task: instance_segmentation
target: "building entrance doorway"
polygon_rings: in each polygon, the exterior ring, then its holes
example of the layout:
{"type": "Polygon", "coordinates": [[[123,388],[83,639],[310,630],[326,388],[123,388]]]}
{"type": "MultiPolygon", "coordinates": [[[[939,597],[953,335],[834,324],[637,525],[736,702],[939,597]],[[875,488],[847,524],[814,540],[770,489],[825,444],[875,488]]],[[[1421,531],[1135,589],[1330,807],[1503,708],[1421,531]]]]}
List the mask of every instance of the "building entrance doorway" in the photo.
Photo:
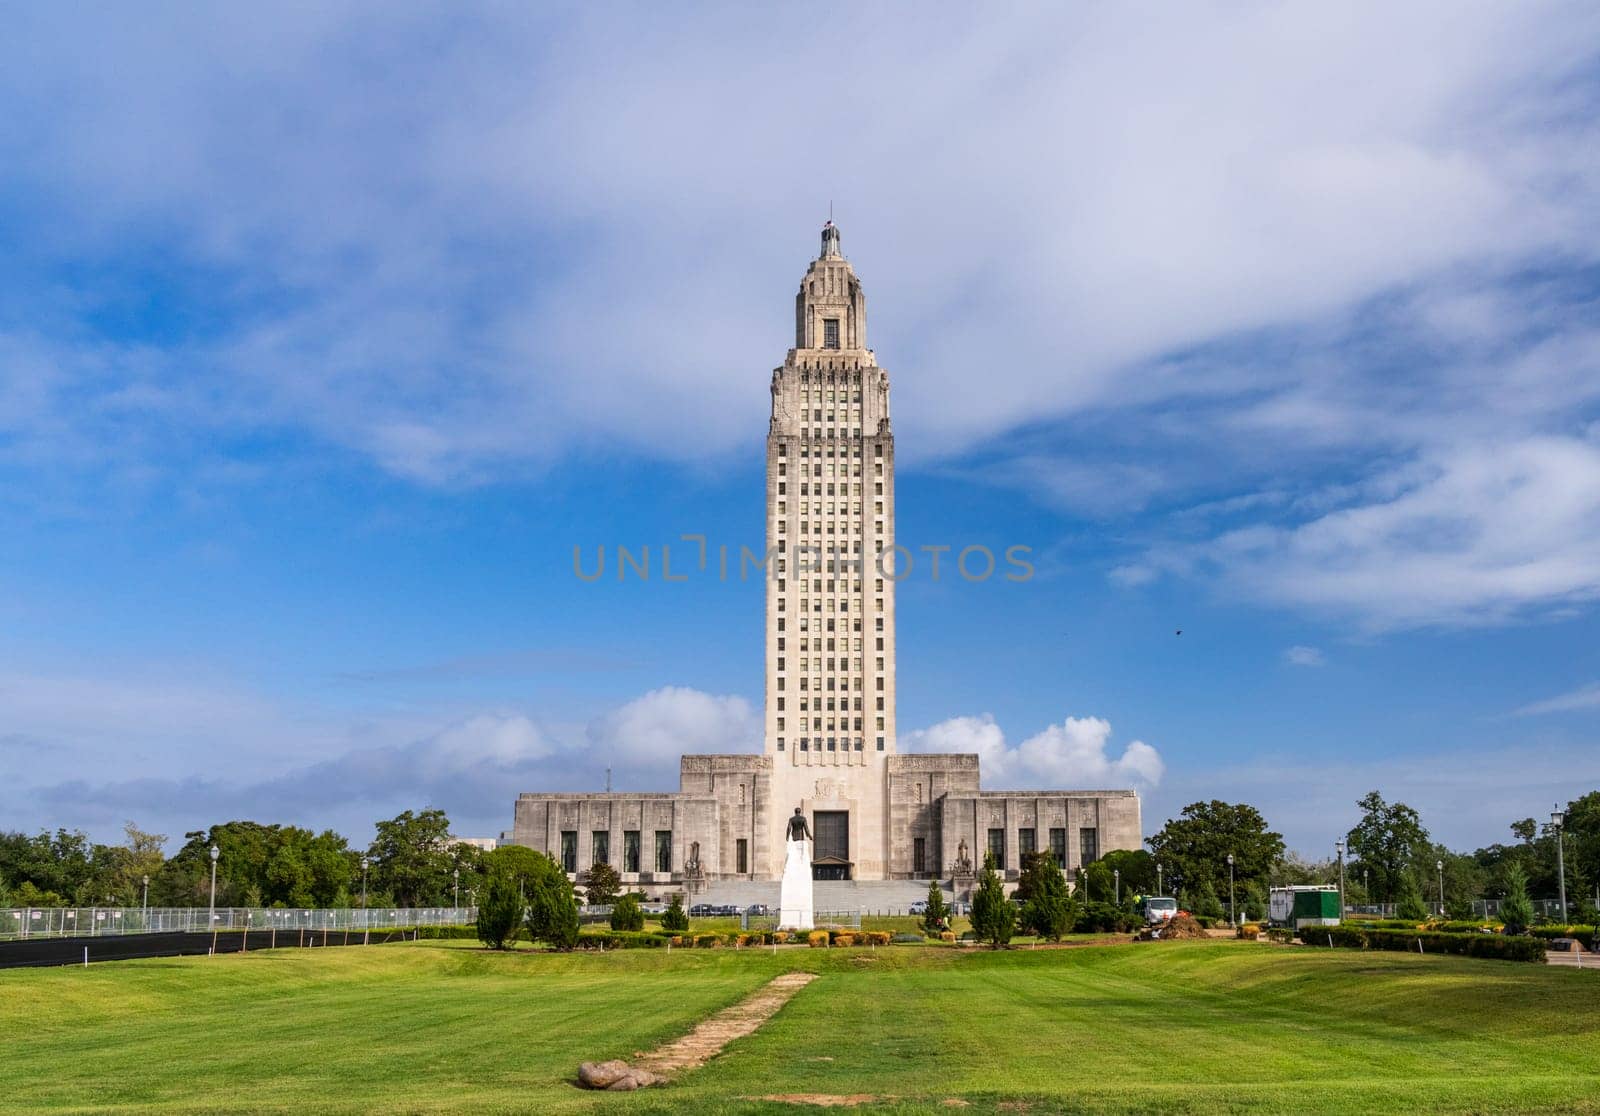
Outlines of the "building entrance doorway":
{"type": "Polygon", "coordinates": [[[851,863],[849,859],[849,816],[847,811],[815,811],[813,815],[814,839],[813,868],[813,878],[817,880],[847,880],[851,878],[851,863]]]}

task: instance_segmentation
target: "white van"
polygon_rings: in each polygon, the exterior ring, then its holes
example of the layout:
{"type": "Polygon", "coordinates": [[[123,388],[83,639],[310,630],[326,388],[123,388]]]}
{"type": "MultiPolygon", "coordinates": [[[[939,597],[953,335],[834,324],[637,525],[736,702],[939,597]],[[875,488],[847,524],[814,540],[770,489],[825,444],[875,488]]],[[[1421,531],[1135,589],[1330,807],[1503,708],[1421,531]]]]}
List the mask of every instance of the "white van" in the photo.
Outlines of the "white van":
{"type": "Polygon", "coordinates": [[[1178,910],[1176,898],[1155,896],[1145,898],[1142,908],[1145,921],[1151,926],[1162,925],[1176,914],[1178,910]]]}

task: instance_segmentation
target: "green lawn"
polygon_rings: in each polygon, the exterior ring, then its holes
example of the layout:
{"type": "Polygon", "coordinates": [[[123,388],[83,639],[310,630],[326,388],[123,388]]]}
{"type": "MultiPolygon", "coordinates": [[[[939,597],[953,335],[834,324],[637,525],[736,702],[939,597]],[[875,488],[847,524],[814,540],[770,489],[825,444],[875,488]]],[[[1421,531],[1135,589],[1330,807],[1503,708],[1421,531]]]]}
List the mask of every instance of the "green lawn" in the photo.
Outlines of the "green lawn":
{"type": "Polygon", "coordinates": [[[83,968],[0,971],[0,1111],[323,1112],[803,1112],[746,1099],[784,1093],[872,1094],[899,1098],[864,1110],[924,1112],[953,1097],[970,1103],[959,1111],[1095,1112],[1214,1111],[1600,1112],[1600,974],[1509,963],[1211,941],[994,953],[943,949],[622,952],[603,955],[490,954],[462,941],[116,963],[83,968]],[[580,1059],[630,1055],[675,1035],[789,967],[822,974],[761,1030],[671,1087],[629,1095],[586,1094],[568,1084],[580,1059]]]}

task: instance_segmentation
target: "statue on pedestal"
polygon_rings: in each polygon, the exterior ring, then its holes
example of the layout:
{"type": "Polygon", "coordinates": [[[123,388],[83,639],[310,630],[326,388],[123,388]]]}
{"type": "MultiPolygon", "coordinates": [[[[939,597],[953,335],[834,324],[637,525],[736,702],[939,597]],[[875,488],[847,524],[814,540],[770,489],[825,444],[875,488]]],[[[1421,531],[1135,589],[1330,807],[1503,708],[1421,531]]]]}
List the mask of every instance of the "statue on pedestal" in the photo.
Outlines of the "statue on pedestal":
{"type": "Polygon", "coordinates": [[[812,929],[814,925],[811,849],[812,834],[801,807],[797,806],[787,824],[786,857],[780,888],[779,926],[785,929],[812,929]]]}

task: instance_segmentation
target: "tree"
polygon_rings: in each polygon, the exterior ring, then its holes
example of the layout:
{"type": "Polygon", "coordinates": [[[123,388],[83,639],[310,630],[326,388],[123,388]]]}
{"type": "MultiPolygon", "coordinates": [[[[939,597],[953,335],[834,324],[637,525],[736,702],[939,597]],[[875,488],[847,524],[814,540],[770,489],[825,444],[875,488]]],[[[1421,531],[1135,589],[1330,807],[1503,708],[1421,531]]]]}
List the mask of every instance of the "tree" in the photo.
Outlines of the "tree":
{"type": "Polygon", "coordinates": [[[1407,872],[1401,875],[1397,897],[1396,917],[1400,919],[1420,921],[1428,917],[1428,912],[1413,873],[1407,872]]]}
{"type": "Polygon", "coordinates": [[[622,896],[615,901],[610,917],[610,928],[615,931],[642,931],[644,922],[643,911],[636,896],[629,894],[622,896]]]}
{"type": "Polygon", "coordinates": [[[620,874],[609,863],[595,863],[585,874],[586,903],[593,906],[611,905],[623,889],[620,874]]]}
{"type": "Polygon", "coordinates": [[[511,939],[523,917],[523,905],[515,882],[505,875],[494,875],[488,880],[483,901],[479,904],[476,926],[478,938],[489,948],[498,950],[506,948],[507,941],[511,939]]]}
{"type": "Polygon", "coordinates": [[[1523,934],[1533,922],[1534,914],[1531,902],[1527,894],[1526,875],[1520,865],[1513,863],[1507,867],[1505,875],[1506,894],[1500,905],[1499,912],[1506,934],[1523,934]]]}
{"type": "Polygon", "coordinates": [[[534,941],[543,941],[558,951],[569,951],[577,945],[580,926],[578,907],[572,885],[565,873],[552,863],[553,872],[545,872],[533,883],[526,923],[534,941]]]}
{"type": "Polygon", "coordinates": [[[1220,919],[1224,917],[1223,907],[1213,886],[1208,878],[1203,878],[1198,886],[1186,892],[1187,905],[1193,915],[1210,919],[1220,919]]]}
{"type": "Polygon", "coordinates": [[[995,868],[993,854],[986,857],[978,889],[973,898],[971,919],[974,930],[979,939],[988,942],[997,949],[1007,944],[1014,933],[1016,916],[1016,908],[1007,897],[995,868]]]}
{"type": "Polygon", "coordinates": [[[1268,897],[1267,890],[1257,881],[1253,881],[1245,888],[1244,905],[1246,918],[1253,922],[1259,922],[1265,920],[1268,916],[1268,897]]]}
{"type": "Polygon", "coordinates": [[[427,809],[417,813],[407,810],[391,819],[376,823],[377,834],[369,850],[374,886],[392,893],[396,904],[403,907],[439,906],[449,901],[454,861],[448,816],[441,809],[427,809]]]}
{"type": "Polygon", "coordinates": [[[1271,869],[1283,858],[1284,844],[1280,834],[1269,830],[1262,815],[1253,806],[1216,801],[1192,803],[1148,841],[1155,860],[1160,862],[1168,878],[1180,878],[1188,888],[1198,889],[1205,882],[1213,895],[1226,891],[1229,879],[1228,855],[1234,855],[1235,882],[1268,881],[1271,869]]]}
{"type": "Polygon", "coordinates": [[[667,910],[663,914],[661,921],[662,929],[672,932],[680,933],[688,930],[689,925],[688,918],[683,906],[682,893],[675,893],[672,898],[667,910]]]}
{"type": "Polygon", "coordinates": [[[1120,873],[1120,885],[1123,896],[1153,894],[1157,885],[1156,861],[1150,852],[1140,849],[1130,850],[1114,850],[1105,854],[1100,861],[1106,868],[1120,873]]]}
{"type": "Polygon", "coordinates": [[[926,934],[933,935],[942,931],[945,927],[945,922],[950,916],[950,909],[944,898],[942,889],[937,880],[931,880],[929,886],[928,897],[921,925],[926,934]]]}
{"type": "Polygon", "coordinates": [[[1348,848],[1358,870],[1365,868],[1371,875],[1371,889],[1386,902],[1394,900],[1403,887],[1403,878],[1410,873],[1413,865],[1423,862],[1431,848],[1427,830],[1423,827],[1416,811],[1403,803],[1386,803],[1379,792],[1374,790],[1357,802],[1363,817],[1347,835],[1348,848]]]}
{"type": "MultiPolygon", "coordinates": [[[[1062,874],[1053,857],[1046,853],[1039,853],[1027,858],[1021,877],[1028,884],[1028,892],[1022,906],[1019,920],[1022,928],[1038,937],[1058,941],[1075,923],[1077,911],[1062,874]]],[[[1019,881],[1018,897],[1023,895],[1019,881]]]]}

